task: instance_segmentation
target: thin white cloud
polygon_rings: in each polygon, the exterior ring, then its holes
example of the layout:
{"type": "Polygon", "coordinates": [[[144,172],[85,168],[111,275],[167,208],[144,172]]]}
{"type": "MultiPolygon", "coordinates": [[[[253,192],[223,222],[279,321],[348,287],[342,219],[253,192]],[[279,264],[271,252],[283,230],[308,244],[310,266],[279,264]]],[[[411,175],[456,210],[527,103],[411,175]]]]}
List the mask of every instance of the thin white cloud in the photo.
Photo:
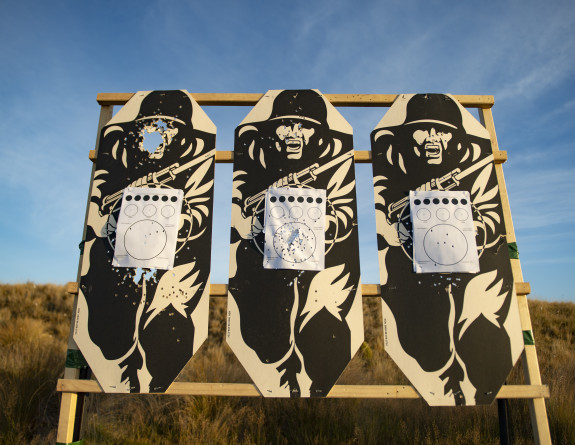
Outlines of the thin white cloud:
{"type": "Polygon", "coordinates": [[[575,195],[575,168],[559,168],[535,170],[508,181],[508,187],[515,228],[520,229],[549,228],[553,226],[553,230],[561,230],[561,226],[569,226],[575,223],[575,207],[572,202],[575,195]]]}

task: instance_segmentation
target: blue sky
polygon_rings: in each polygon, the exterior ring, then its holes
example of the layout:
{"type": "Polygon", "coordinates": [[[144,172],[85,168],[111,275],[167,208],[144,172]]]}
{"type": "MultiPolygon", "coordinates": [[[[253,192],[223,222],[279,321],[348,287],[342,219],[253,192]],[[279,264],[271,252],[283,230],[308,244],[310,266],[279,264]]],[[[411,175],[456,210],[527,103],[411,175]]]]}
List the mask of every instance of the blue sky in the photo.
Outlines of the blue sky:
{"type": "MultiPolygon", "coordinates": [[[[263,93],[269,89],[316,88],[325,93],[423,93],[482,94],[495,96],[494,117],[500,149],[507,150],[509,159],[504,168],[525,281],[530,281],[534,299],[575,301],[571,278],[575,264],[575,127],[575,4],[571,1],[508,1],[494,2],[384,1],[246,2],[213,0],[209,2],[163,1],[136,2],[4,1],[0,18],[0,44],[2,59],[0,74],[0,176],[2,183],[0,194],[0,283],[75,281],[91,165],[87,152],[94,147],[99,111],[97,92],[129,92],[158,89],[186,89],[192,93],[219,92],[263,93]]],[[[212,283],[227,282],[231,165],[217,165],[217,178],[212,283]]],[[[376,283],[378,278],[370,165],[357,166],[363,283],[376,283]]],[[[355,149],[369,150],[369,134],[387,109],[383,108],[338,108],[354,128],[355,149]]],[[[218,128],[217,148],[232,150],[234,128],[249,111],[250,107],[203,107],[218,128]]]]}

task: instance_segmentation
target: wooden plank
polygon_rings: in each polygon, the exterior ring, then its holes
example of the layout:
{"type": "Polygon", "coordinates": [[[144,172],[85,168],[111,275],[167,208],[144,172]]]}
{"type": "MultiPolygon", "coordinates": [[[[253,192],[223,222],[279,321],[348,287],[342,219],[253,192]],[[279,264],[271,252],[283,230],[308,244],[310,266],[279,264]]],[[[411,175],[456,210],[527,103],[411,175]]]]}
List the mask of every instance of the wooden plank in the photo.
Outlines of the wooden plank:
{"type": "Polygon", "coordinates": [[[124,105],[135,93],[97,93],[97,102],[102,106],[113,105],[111,106],[118,105],[124,105]]]}
{"type": "MultiPolygon", "coordinates": [[[[551,444],[550,432],[544,397],[529,399],[530,414],[535,444],[551,444]]],[[[517,299],[520,315],[521,323],[523,331],[532,331],[526,294],[530,293],[530,289],[522,289],[529,292],[520,293],[516,282],[523,282],[523,276],[519,259],[510,259],[516,286],[517,299]]],[[[526,344],[521,358],[526,382],[532,385],[541,385],[541,376],[535,346],[526,344]]],[[[501,198],[506,228],[507,243],[516,242],[515,235],[503,171],[501,163],[495,166],[501,198]]],[[[492,113],[490,109],[479,109],[480,120],[490,134],[494,154],[499,151],[492,113]]]]}
{"type": "MultiPolygon", "coordinates": [[[[217,163],[233,163],[234,155],[234,151],[222,150],[217,150],[216,152],[215,159],[217,163]]],[[[372,163],[372,154],[370,150],[356,150],[354,153],[354,159],[356,163],[372,163]]],[[[494,161],[498,164],[506,162],[507,158],[507,152],[501,151],[494,154],[494,161]]],[[[96,154],[95,150],[89,150],[89,158],[92,162],[96,162],[96,154]]]]}
{"type": "Polygon", "coordinates": [[[215,156],[216,163],[233,163],[234,157],[234,152],[232,151],[217,150],[215,156]]]}
{"type": "MultiPolygon", "coordinates": [[[[226,150],[217,150],[215,157],[217,163],[233,163],[234,157],[234,152],[226,150]]],[[[372,155],[370,150],[355,150],[354,155],[354,159],[356,163],[371,163],[372,159],[372,155]]],[[[504,151],[500,153],[505,153],[504,151]]]]}
{"type": "MultiPolygon", "coordinates": [[[[57,436],[57,442],[62,443],[68,443],[73,441],[75,433],[74,429],[77,417],[81,417],[83,413],[78,410],[78,394],[63,394],[61,401],[60,408],[57,436]]],[[[113,117],[113,106],[107,105],[101,107],[96,138],[96,150],[98,146],[101,129],[113,117]]],[[[67,288],[67,292],[75,295],[73,306],[73,314],[76,314],[78,287],[77,283],[68,283],[67,288]]],[[[72,317],[70,325],[68,344],[68,349],[77,350],[78,348],[73,338],[74,321],[76,317],[72,317]]],[[[79,369],[73,368],[65,368],[63,376],[67,379],[77,379],[81,376],[79,369]]],[[[85,213],[85,222],[87,218],[90,202],[90,193],[92,189],[95,167],[95,163],[92,168],[85,213]]],[[[80,280],[81,264],[81,254],[77,274],[77,280],[80,280]]],[[[82,240],[86,238],[86,224],[84,224],[82,240]]],[[[79,423],[81,429],[81,419],[79,423]]],[[[96,153],[94,149],[94,158],[96,153]]]]}
{"type": "Polygon", "coordinates": [[[523,399],[546,398],[550,398],[550,393],[548,385],[503,385],[497,396],[498,399],[523,399]]]}
{"type": "MultiPolygon", "coordinates": [[[[377,297],[381,295],[381,289],[379,284],[362,284],[362,293],[363,297],[377,297]]],[[[210,285],[210,297],[227,297],[228,287],[226,284],[214,284],[216,283],[210,285]]],[[[530,293],[530,283],[515,283],[517,295],[526,295],[530,293]]],[[[68,282],[66,286],[66,292],[70,294],[78,294],[78,284],[75,282],[68,282]]]]}
{"type": "MultiPolygon", "coordinates": [[[[324,95],[334,106],[351,107],[389,107],[398,96],[397,94],[326,94],[324,95]]],[[[191,93],[192,97],[201,105],[216,106],[254,106],[264,94],[257,93],[191,93]]],[[[463,106],[486,109],[491,108],[494,103],[494,97],[489,95],[453,95],[463,106]]],[[[97,98],[97,102],[101,105],[123,105],[132,97],[134,93],[98,93],[97,98]]]]}
{"type": "Polygon", "coordinates": [[[523,331],[531,331],[532,327],[527,301],[526,295],[517,294],[517,298],[518,304],[521,323],[521,327],[523,331]]]}
{"type": "Polygon", "coordinates": [[[224,284],[211,284],[210,287],[210,296],[215,297],[227,297],[228,291],[228,285],[224,284]]]}
{"type": "Polygon", "coordinates": [[[516,290],[516,294],[519,295],[527,295],[531,293],[530,283],[528,282],[516,282],[515,284],[516,290]]]}
{"type": "Polygon", "coordinates": [[[354,152],[354,161],[357,163],[371,163],[372,161],[372,155],[371,150],[364,150],[360,151],[356,150],[354,152]]]}
{"type": "Polygon", "coordinates": [[[507,160],[507,151],[499,151],[493,153],[494,159],[495,164],[501,164],[506,162],[507,160]]]}
{"type": "MultiPolygon", "coordinates": [[[[509,243],[516,241],[515,236],[510,209],[507,191],[503,174],[502,164],[497,162],[495,167],[496,171],[504,215],[505,220],[507,241],[509,243]]],[[[498,149],[498,143],[495,131],[492,112],[490,109],[480,109],[479,112],[480,121],[489,132],[494,155],[494,156],[502,156],[498,153],[504,153],[498,149]]],[[[516,281],[523,281],[523,278],[515,275],[516,271],[514,269],[514,277],[516,281]]]]}
{"type": "MultiPolygon", "coordinates": [[[[58,426],[56,442],[61,443],[69,443],[73,442],[74,427],[74,423],[77,404],[78,394],[68,392],[62,394],[58,426]]],[[[82,380],[69,380],[72,381],[76,381],[80,382],[82,380]]]]}
{"type": "Polygon", "coordinates": [[[362,295],[365,297],[377,297],[381,296],[381,286],[378,284],[362,284],[362,295]]]}
{"type": "MultiPolygon", "coordinates": [[[[234,152],[227,150],[217,150],[215,156],[216,163],[233,163],[234,157],[234,152]]],[[[354,158],[356,163],[371,163],[371,151],[367,150],[363,151],[355,151],[354,158]]],[[[89,158],[92,162],[96,162],[96,154],[95,150],[89,150],[89,158]]]]}
{"type": "MultiPolygon", "coordinates": [[[[164,394],[169,395],[192,395],[257,397],[261,396],[255,385],[250,383],[214,383],[174,382],[164,394]]],[[[413,387],[409,385],[335,385],[327,397],[332,398],[387,398],[415,399],[420,397],[413,387]]],[[[498,393],[497,398],[546,398],[550,397],[549,388],[545,385],[504,385],[498,393]]],[[[60,379],[57,384],[57,390],[64,393],[103,393],[102,389],[96,380],[82,380],[60,379]]]]}

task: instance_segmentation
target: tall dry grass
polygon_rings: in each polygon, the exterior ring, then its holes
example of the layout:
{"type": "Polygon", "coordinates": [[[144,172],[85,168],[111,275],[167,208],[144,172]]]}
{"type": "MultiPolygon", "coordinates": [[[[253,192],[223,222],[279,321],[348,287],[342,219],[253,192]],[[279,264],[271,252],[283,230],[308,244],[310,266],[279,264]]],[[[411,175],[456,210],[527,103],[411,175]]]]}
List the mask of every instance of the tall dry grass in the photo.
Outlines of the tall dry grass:
{"type": "Polygon", "coordinates": [[[55,426],[58,422],[59,396],[55,391],[56,380],[62,376],[73,298],[67,294],[62,286],[46,285],[36,285],[30,283],[21,285],[0,285],[0,444],[48,443],[55,441],[55,426]]]}
{"type": "MultiPolygon", "coordinates": [[[[290,400],[226,397],[108,395],[96,394],[87,396],[84,437],[88,443],[107,444],[156,444],[160,443],[259,444],[356,444],[387,443],[458,444],[499,443],[497,407],[428,408],[422,400],[382,400],[334,399],[290,400]]],[[[49,443],[55,441],[60,397],[55,391],[56,379],[63,374],[66,344],[72,307],[72,298],[65,294],[63,286],[24,284],[0,286],[0,443],[49,443]]],[[[553,442],[559,444],[575,444],[575,304],[531,301],[530,306],[543,381],[550,386],[552,396],[547,403],[553,442]]],[[[214,297],[210,303],[209,338],[179,377],[179,381],[250,382],[249,378],[224,341],[226,300],[214,297]]],[[[383,350],[380,304],[378,298],[364,298],[366,341],[337,382],[341,384],[402,384],[408,382],[383,350]]],[[[511,436],[515,444],[533,444],[528,406],[526,400],[510,400],[511,436]]],[[[508,383],[524,383],[520,363],[509,377],[508,383]]]]}

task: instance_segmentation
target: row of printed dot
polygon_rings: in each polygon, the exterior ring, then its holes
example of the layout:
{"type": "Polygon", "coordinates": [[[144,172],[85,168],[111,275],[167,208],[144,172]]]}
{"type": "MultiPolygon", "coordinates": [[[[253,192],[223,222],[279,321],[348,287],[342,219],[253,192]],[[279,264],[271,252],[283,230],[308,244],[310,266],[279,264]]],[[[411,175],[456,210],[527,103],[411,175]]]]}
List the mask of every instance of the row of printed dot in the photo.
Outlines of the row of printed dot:
{"type": "MultiPolygon", "coordinates": [[[[143,199],[143,201],[148,201],[151,199],[152,201],[156,201],[160,200],[160,196],[158,195],[154,195],[150,197],[149,195],[144,195],[143,197],[139,195],[131,196],[133,195],[127,195],[125,198],[126,201],[131,201],[133,198],[135,201],[139,201],[143,199]]],[[[178,198],[175,195],[170,198],[164,194],[161,198],[162,201],[166,202],[169,200],[173,201],[171,202],[176,202],[178,198]]]]}
{"type": "MultiPolygon", "coordinates": [[[[440,204],[441,201],[443,204],[449,204],[450,200],[448,198],[444,198],[441,200],[439,198],[435,198],[431,201],[430,199],[426,198],[424,199],[423,200],[423,204],[428,205],[432,202],[434,203],[432,204],[440,204]]],[[[453,198],[452,197],[451,202],[452,204],[456,205],[459,203],[463,204],[461,205],[465,205],[469,202],[464,198],[460,200],[453,198]]],[[[422,201],[419,199],[415,199],[414,202],[415,205],[421,205],[422,201]]]]}
{"type": "MultiPolygon", "coordinates": [[[[298,197],[297,198],[297,202],[302,204],[305,200],[309,203],[313,203],[314,201],[313,197],[307,197],[307,199],[304,199],[304,197],[300,196],[298,197]]],[[[286,197],[285,196],[281,196],[277,199],[275,196],[271,196],[273,197],[270,197],[270,202],[274,203],[279,200],[282,203],[286,201],[286,197]]],[[[296,199],[294,196],[288,196],[287,201],[291,203],[295,201],[296,199]]],[[[314,200],[319,204],[323,202],[322,198],[319,198],[319,197],[314,200]]]]}

